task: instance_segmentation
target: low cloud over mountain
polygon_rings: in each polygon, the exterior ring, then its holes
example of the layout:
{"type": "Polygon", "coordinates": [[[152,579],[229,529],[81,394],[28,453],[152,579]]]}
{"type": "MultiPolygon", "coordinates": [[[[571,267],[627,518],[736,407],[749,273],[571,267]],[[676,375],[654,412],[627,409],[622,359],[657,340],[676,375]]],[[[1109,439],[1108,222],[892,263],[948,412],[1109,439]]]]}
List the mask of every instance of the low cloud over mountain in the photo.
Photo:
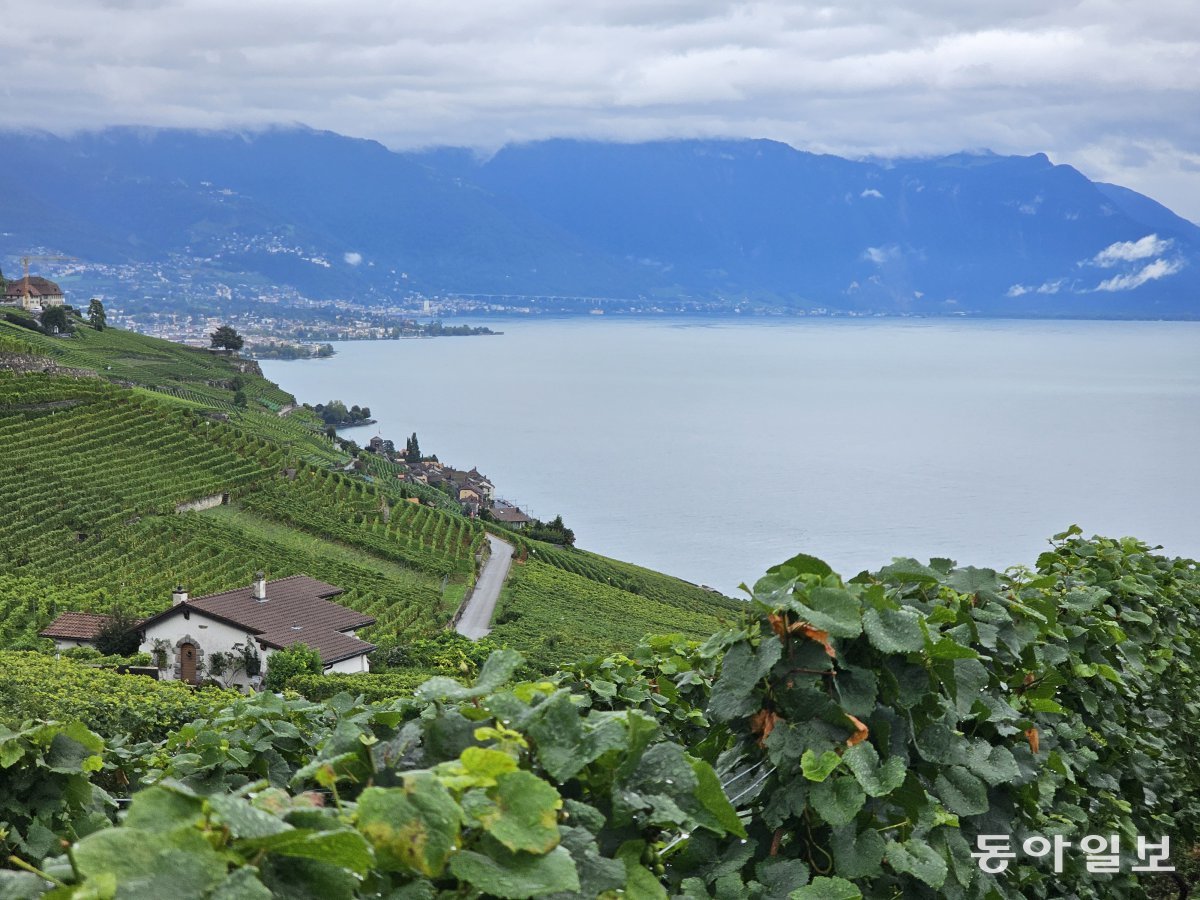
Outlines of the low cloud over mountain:
{"type": "Polygon", "coordinates": [[[375,143],[300,128],[253,133],[113,130],[71,137],[9,133],[0,140],[0,195],[5,215],[0,250],[9,259],[35,246],[95,261],[186,261],[197,276],[244,271],[313,296],[386,300],[405,292],[632,298],[690,297],[788,308],[919,314],[1197,316],[1200,308],[1200,228],[1146,197],[1118,186],[1092,182],[1070,166],[1052,164],[1044,155],[1009,157],[983,153],[914,160],[858,161],[808,153],[771,141],[672,141],[631,144],[555,141],[509,146],[486,158],[462,149],[395,153],[375,143]]]}

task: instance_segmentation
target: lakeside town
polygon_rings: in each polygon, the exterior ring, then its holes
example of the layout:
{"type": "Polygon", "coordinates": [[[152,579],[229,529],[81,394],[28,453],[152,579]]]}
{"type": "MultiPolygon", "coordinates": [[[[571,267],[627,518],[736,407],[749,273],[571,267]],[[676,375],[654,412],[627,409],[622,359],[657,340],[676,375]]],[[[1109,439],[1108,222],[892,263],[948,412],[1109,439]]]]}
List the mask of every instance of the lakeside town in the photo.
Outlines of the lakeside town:
{"type": "MultiPolygon", "coordinates": [[[[410,284],[406,273],[398,272],[386,292],[375,286],[346,287],[345,296],[317,298],[284,283],[272,283],[225,271],[219,264],[222,254],[194,255],[174,253],[159,261],[110,263],[72,257],[56,248],[41,246],[0,257],[4,270],[20,271],[14,263],[29,260],[41,262],[42,278],[51,282],[66,304],[85,307],[92,297],[103,301],[112,325],[192,346],[205,346],[212,329],[227,323],[247,338],[246,354],[259,358],[304,358],[330,354],[322,345],[335,341],[378,340],[495,334],[486,327],[453,324],[462,317],[519,318],[552,315],[712,316],[869,316],[875,313],[842,312],[822,306],[800,309],[766,301],[727,297],[620,297],[478,293],[422,291],[410,284]]],[[[331,262],[312,251],[256,238],[224,248],[223,253],[261,252],[293,258],[325,270],[331,262]]]]}
{"type": "MultiPolygon", "coordinates": [[[[373,436],[361,450],[386,462],[396,478],[411,486],[431,489],[446,495],[466,517],[495,523],[547,542],[572,546],[575,539],[573,531],[565,527],[560,516],[546,523],[530,515],[516,504],[497,496],[495,483],[475,467],[465,471],[441,462],[436,455],[422,455],[417,434],[407,437],[404,450],[399,451],[393,441],[380,435],[373,436]]],[[[361,419],[348,427],[373,423],[369,408],[351,407],[360,413],[361,419]]],[[[356,469],[367,470],[372,469],[361,456],[349,465],[356,469]]],[[[355,450],[357,445],[339,436],[335,439],[346,449],[355,450]]]]}

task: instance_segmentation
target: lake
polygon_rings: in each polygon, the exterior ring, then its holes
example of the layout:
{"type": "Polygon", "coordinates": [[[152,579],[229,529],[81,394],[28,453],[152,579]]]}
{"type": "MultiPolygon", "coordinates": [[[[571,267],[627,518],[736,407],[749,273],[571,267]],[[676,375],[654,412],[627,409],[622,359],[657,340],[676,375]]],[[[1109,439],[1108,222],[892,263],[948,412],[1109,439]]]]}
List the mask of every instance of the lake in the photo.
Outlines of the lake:
{"type": "Polygon", "coordinates": [[[1182,556],[1200,557],[1200,323],[874,319],[744,320],[593,319],[467,320],[505,331],[503,336],[339,343],[330,360],[262,363],[265,374],[309,404],[337,399],[370,407],[379,425],[342,432],[362,445],[379,432],[400,445],[415,430],[423,450],[458,468],[479,467],[503,495],[544,520],[560,514],[585,548],[717,587],[727,594],[800,550],[821,557],[846,576],[885,564],[895,556],[946,556],[978,566],[1032,565],[1051,535],[1076,522],[1089,534],[1134,535],[1182,556]]]}

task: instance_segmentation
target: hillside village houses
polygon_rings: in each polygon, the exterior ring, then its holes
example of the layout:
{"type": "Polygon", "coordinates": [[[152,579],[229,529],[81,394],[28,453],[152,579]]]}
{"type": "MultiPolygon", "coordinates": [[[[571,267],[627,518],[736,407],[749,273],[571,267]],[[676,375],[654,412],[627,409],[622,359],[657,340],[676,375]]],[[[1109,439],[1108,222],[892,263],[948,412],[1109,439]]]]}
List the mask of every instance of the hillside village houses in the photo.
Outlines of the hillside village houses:
{"type": "MultiPolygon", "coordinates": [[[[463,513],[476,519],[485,508],[495,520],[516,529],[522,529],[533,520],[517,507],[497,498],[494,484],[474,467],[465,471],[442,465],[435,457],[415,462],[405,462],[400,459],[394,460],[401,469],[397,476],[409,483],[426,485],[446,490],[459,501],[463,513]]],[[[373,452],[385,454],[387,443],[380,438],[373,438],[368,448],[373,452]]]]}
{"type": "Polygon", "coordinates": [[[61,306],[65,304],[64,294],[56,283],[39,276],[28,276],[17,280],[9,281],[5,284],[4,297],[5,302],[20,304],[28,309],[36,306],[44,309],[53,306],[61,306]]]}
{"type": "MultiPolygon", "coordinates": [[[[194,599],[180,587],[172,595],[172,606],[136,624],[141,651],[157,659],[160,678],[198,684],[211,672],[210,662],[214,653],[228,654],[235,662],[224,679],[228,684],[258,688],[274,652],[301,643],[318,650],[326,673],[356,673],[369,671],[368,655],[376,646],[355,636],[356,630],[374,624],[375,619],[331,601],[342,589],[301,574],[268,581],[260,573],[252,585],[194,599]]],[[[58,650],[92,645],[109,617],[68,611],[60,616],[39,635],[53,640],[58,650]]]]}

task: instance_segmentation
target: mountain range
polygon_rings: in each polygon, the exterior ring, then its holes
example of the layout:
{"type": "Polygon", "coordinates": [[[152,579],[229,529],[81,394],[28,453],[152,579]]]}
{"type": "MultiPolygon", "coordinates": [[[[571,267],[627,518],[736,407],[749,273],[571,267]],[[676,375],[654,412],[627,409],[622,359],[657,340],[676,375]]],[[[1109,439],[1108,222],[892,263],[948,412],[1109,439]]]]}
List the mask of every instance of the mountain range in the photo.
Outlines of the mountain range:
{"type": "Polygon", "coordinates": [[[66,254],[94,264],[162,267],[164,285],[178,285],[171,271],[205,291],[230,282],[286,286],[307,297],[384,303],[408,294],[573,297],[585,308],[606,297],[655,303],[683,296],[730,308],[878,313],[1188,318],[1200,316],[1200,227],[1136,191],[1090,180],[1069,165],[1055,165],[1043,154],[1021,157],[969,152],[934,159],[854,160],[805,152],[767,140],[688,140],[627,144],[558,140],[508,146],[487,157],[459,148],[396,153],[375,142],[302,128],[246,132],[115,129],[63,137],[42,133],[0,133],[0,255],[11,278],[17,256],[30,251],[66,254]]]}

